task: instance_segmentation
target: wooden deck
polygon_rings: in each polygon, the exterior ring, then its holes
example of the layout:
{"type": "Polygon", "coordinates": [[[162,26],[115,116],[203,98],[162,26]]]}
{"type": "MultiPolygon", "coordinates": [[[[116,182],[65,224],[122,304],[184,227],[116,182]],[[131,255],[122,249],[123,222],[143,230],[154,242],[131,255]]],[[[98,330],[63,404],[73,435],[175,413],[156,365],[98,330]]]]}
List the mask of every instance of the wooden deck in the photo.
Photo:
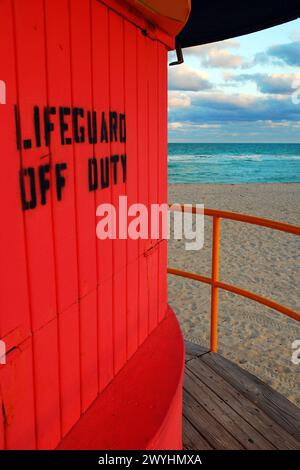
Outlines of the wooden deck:
{"type": "Polygon", "coordinates": [[[220,450],[263,449],[300,449],[300,410],[285,398],[257,378],[221,356],[210,352],[195,344],[186,342],[186,363],[183,408],[183,444],[185,449],[198,450],[216,449],[220,450]]]}

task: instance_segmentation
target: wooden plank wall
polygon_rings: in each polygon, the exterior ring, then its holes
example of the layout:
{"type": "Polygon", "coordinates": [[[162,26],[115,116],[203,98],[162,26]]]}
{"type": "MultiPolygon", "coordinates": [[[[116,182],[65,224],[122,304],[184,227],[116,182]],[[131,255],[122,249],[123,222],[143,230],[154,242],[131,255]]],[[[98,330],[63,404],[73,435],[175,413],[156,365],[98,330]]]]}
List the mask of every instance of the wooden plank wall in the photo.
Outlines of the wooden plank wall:
{"type": "MultiPolygon", "coordinates": [[[[99,204],[113,202],[117,207],[119,195],[128,195],[128,205],[139,202],[146,204],[167,202],[167,48],[161,43],[149,38],[136,26],[108,7],[108,2],[94,0],[0,0],[0,79],[6,83],[7,93],[6,105],[0,105],[0,193],[2,224],[0,236],[0,338],[10,345],[6,365],[0,365],[0,448],[15,449],[53,449],[95,399],[108,384],[165,316],[167,299],[166,276],[166,242],[155,243],[148,240],[98,240],[96,236],[96,209],[99,204]],[[126,114],[127,142],[78,142],[66,140],[72,129],[70,110],[75,107],[98,112],[98,125],[101,114],[114,111],[126,114]],[[88,160],[127,154],[127,179],[123,182],[119,172],[118,183],[95,191],[88,191],[88,160]],[[42,195],[37,184],[37,208],[22,211],[20,192],[20,175],[31,177],[34,171],[36,183],[42,178],[50,184],[42,195]],[[56,127],[48,142],[44,140],[45,129],[41,129],[41,142],[37,145],[33,115],[34,105],[41,113],[47,108],[47,120],[56,127]],[[57,198],[56,166],[62,164],[65,183],[61,200],[57,198]],[[65,137],[58,132],[59,118],[68,123],[65,137]],[[63,116],[59,115],[58,107],[63,107],[63,116]],[[16,133],[16,121],[20,126],[20,133],[16,133]]],[[[110,165],[110,182],[115,177],[110,165]]],[[[45,122],[40,114],[40,126],[45,122]]]]}

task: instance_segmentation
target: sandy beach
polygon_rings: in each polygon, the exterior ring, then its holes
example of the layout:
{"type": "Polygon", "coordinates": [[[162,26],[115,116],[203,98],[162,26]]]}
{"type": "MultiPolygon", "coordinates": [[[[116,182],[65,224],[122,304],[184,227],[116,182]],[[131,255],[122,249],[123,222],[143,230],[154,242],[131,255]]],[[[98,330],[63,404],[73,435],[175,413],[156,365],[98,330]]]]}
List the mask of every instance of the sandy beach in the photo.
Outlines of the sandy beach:
{"type": "MultiPolygon", "coordinates": [[[[293,340],[300,339],[300,324],[266,307],[238,296],[220,291],[219,331],[219,352],[226,357],[260,378],[300,407],[300,365],[294,365],[291,360],[293,340]]],[[[274,300],[300,312],[300,238],[292,235],[236,222],[223,220],[221,227],[221,251],[220,280],[237,285],[274,300]]],[[[293,224],[300,224],[300,184],[286,184],[199,185],[187,184],[169,185],[169,201],[181,203],[202,203],[207,207],[244,213],[268,218],[293,224]]],[[[169,275],[169,302],[176,312],[185,337],[201,345],[209,345],[210,286],[169,275]]],[[[186,251],[183,242],[170,240],[169,245],[169,266],[191,271],[210,276],[211,260],[211,219],[205,217],[205,239],[204,248],[198,252],[186,251]]]]}

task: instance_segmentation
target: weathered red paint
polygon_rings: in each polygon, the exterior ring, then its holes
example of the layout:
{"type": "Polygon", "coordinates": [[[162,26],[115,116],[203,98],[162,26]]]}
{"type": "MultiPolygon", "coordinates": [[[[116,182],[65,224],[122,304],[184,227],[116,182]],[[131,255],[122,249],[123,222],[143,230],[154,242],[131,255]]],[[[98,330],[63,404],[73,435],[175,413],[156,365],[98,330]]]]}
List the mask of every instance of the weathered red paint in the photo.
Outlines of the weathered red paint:
{"type": "Polygon", "coordinates": [[[0,30],[0,39],[3,50],[2,59],[0,63],[1,76],[5,83],[10,85],[6,95],[6,105],[0,105],[0,118],[1,166],[4,170],[0,172],[1,216],[5,222],[5,230],[0,229],[0,274],[1,284],[0,307],[0,339],[21,325],[26,329],[28,336],[31,323],[30,318],[27,279],[26,257],[23,214],[20,208],[20,200],[18,186],[20,163],[20,156],[15,144],[14,117],[14,105],[17,101],[17,80],[15,68],[14,39],[11,4],[10,0],[6,0],[1,3],[0,30]]]}
{"type": "MultiPolygon", "coordinates": [[[[76,206],[74,176],[73,151],[72,146],[61,146],[59,134],[55,133],[51,139],[50,148],[53,163],[66,162],[68,166],[69,184],[65,187],[63,204],[57,201],[54,194],[56,189],[52,186],[53,215],[53,232],[55,260],[58,325],[59,368],[60,382],[61,414],[61,431],[63,437],[79,418],[81,413],[80,382],[79,304],[73,302],[78,296],[77,241],[76,230],[76,206]]],[[[60,14],[57,16],[57,3],[50,0],[46,0],[45,5],[45,31],[47,40],[45,49],[47,68],[47,94],[49,103],[63,103],[67,106],[72,106],[71,66],[70,53],[70,36],[67,26],[69,18],[68,1],[64,0],[60,1],[60,14]],[[57,86],[57,70],[65,79],[60,81],[60,86],[57,86]]],[[[55,180],[55,172],[52,166],[51,180],[55,180]]]]}
{"type": "Polygon", "coordinates": [[[1,372],[2,410],[5,414],[0,427],[0,430],[2,426],[5,448],[18,450],[19,449],[35,448],[34,403],[34,395],[32,365],[32,341],[30,337],[19,348],[12,351],[7,355],[7,365],[3,366],[1,372]]]}
{"type": "MultiPolygon", "coordinates": [[[[5,82],[7,91],[6,104],[0,104],[0,196],[3,225],[0,234],[0,338],[6,342],[8,348],[7,365],[0,365],[0,449],[53,449],[57,447],[91,448],[95,445],[110,448],[181,448],[181,398],[183,349],[181,335],[173,314],[167,311],[166,265],[167,261],[166,240],[98,240],[96,236],[96,207],[103,202],[118,203],[119,195],[128,195],[128,204],[139,202],[148,204],[167,202],[167,49],[174,39],[158,29],[149,26],[146,19],[138,15],[122,0],[1,0],[0,5],[0,40],[1,46],[0,79],[5,82]],[[126,114],[127,140],[108,142],[60,144],[62,137],[58,130],[59,106],[71,111],[75,107],[107,113],[113,111],[126,114]],[[114,154],[127,154],[127,179],[100,190],[90,191],[87,186],[88,159],[109,156],[114,154]],[[19,176],[28,167],[34,171],[37,184],[37,204],[34,210],[22,210],[19,176]],[[41,146],[36,145],[33,106],[58,108],[49,118],[56,128],[49,143],[44,141],[44,124],[41,118],[41,146]],[[63,162],[67,168],[62,200],[57,199],[56,169],[63,162]],[[50,164],[44,203],[42,202],[40,167],[50,164]],[[14,109],[18,105],[22,142],[18,149],[14,109]],[[84,422],[96,430],[98,437],[86,433],[84,422]],[[113,404],[120,407],[120,423],[116,422],[113,404]],[[31,148],[24,148],[23,139],[31,139],[31,148]],[[116,396],[127,398],[116,405],[116,396]]],[[[75,124],[66,113],[71,135],[75,124]]]]}
{"type": "MultiPolygon", "coordinates": [[[[126,21],[124,24],[125,43],[126,45],[124,53],[124,70],[125,110],[131,109],[130,117],[127,121],[127,134],[133,136],[138,134],[138,113],[133,111],[138,109],[138,105],[137,86],[138,82],[137,69],[138,59],[137,55],[138,33],[137,28],[132,24],[126,21]]],[[[138,293],[139,285],[139,247],[136,241],[129,239],[127,242],[127,300],[126,304],[127,308],[127,358],[130,359],[137,349],[139,336],[139,297],[138,293]],[[132,289],[133,284],[136,288],[132,289]]],[[[132,156],[128,159],[127,180],[127,185],[126,187],[129,205],[136,203],[138,200],[138,180],[139,176],[138,163],[138,139],[128,139],[126,143],[126,148],[127,154],[132,156]]]]}

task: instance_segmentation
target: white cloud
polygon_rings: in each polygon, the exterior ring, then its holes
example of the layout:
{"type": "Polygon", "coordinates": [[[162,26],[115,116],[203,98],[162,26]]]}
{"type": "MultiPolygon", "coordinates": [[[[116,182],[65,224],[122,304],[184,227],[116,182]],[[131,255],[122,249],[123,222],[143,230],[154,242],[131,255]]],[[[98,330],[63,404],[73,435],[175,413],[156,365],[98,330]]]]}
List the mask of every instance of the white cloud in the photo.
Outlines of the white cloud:
{"type": "Polygon", "coordinates": [[[202,65],[207,67],[222,68],[234,68],[241,67],[243,62],[243,58],[239,55],[233,54],[229,49],[236,49],[240,47],[239,41],[234,40],[228,40],[222,42],[189,48],[185,54],[199,58],[202,65]]]}
{"type": "Polygon", "coordinates": [[[185,64],[178,66],[170,67],[169,72],[169,90],[180,90],[195,91],[211,89],[212,85],[208,79],[208,75],[205,73],[194,69],[185,64]]]}
{"type": "Polygon", "coordinates": [[[237,49],[240,47],[240,43],[236,40],[234,39],[230,39],[220,42],[197,46],[185,49],[184,51],[184,55],[191,55],[199,57],[204,56],[215,50],[233,49],[237,49]]]}
{"type": "Polygon", "coordinates": [[[170,130],[177,130],[183,127],[183,123],[179,122],[170,122],[168,126],[170,130]]]}
{"type": "Polygon", "coordinates": [[[300,127],[300,121],[292,122],[287,120],[278,122],[270,120],[265,120],[267,121],[256,121],[265,125],[265,127],[273,129],[282,128],[295,129],[299,129],[300,127]]]}
{"type": "Polygon", "coordinates": [[[241,56],[235,55],[226,50],[217,50],[219,49],[210,51],[206,58],[202,60],[202,65],[207,67],[226,68],[236,68],[241,66],[243,61],[241,56]]]}
{"type": "Polygon", "coordinates": [[[300,83],[300,73],[273,73],[269,74],[261,73],[257,73],[255,74],[243,74],[232,76],[223,77],[225,80],[230,81],[234,84],[234,82],[254,82],[259,92],[264,94],[277,95],[284,95],[293,93],[294,89],[298,87],[298,83],[300,83]]]}
{"type": "Polygon", "coordinates": [[[203,106],[204,102],[207,105],[214,107],[216,104],[218,107],[223,106],[225,110],[229,106],[243,108],[247,108],[257,102],[257,97],[252,95],[246,94],[237,94],[239,93],[226,94],[219,91],[215,93],[194,93],[191,98],[191,104],[203,106]]]}
{"type": "Polygon", "coordinates": [[[170,91],[169,93],[168,102],[169,108],[186,108],[190,106],[191,104],[191,98],[187,94],[181,93],[177,91],[170,91]]]}
{"type": "Polygon", "coordinates": [[[221,124],[198,124],[191,122],[173,122],[169,123],[169,130],[184,130],[184,131],[188,130],[207,129],[219,129],[221,126],[221,124]]]}

